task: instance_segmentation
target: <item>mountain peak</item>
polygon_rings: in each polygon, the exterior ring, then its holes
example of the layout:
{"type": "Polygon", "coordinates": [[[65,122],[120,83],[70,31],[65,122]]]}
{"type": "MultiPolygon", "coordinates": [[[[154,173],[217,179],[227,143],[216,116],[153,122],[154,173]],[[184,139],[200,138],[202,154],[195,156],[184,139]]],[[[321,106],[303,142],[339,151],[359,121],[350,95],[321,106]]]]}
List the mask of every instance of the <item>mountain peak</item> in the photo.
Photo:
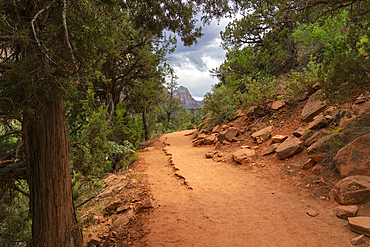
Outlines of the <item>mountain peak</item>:
{"type": "Polygon", "coordinates": [[[181,98],[180,99],[181,101],[183,106],[187,109],[196,108],[198,108],[202,106],[202,104],[194,99],[187,88],[183,86],[179,86],[179,87],[175,95],[175,97],[181,98]]]}

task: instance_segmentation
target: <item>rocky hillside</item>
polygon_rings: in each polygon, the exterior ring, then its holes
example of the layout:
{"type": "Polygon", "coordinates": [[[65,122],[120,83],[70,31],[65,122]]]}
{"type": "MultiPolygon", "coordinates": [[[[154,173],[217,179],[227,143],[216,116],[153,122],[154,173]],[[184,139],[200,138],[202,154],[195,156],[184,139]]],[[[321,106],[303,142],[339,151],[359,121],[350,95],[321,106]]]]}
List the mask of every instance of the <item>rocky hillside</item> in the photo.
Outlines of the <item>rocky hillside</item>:
{"type": "Polygon", "coordinates": [[[191,95],[188,89],[182,86],[180,86],[175,96],[181,99],[182,105],[183,106],[187,109],[198,108],[202,106],[202,103],[199,102],[194,99],[191,95]]]}

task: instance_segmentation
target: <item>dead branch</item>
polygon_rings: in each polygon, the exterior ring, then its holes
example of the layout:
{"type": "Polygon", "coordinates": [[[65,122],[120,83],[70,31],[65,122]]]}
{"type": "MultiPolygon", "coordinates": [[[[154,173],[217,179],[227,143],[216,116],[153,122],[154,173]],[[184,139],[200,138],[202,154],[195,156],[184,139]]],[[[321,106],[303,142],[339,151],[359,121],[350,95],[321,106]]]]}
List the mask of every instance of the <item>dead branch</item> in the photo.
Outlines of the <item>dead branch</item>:
{"type": "Polygon", "coordinates": [[[28,197],[30,196],[29,193],[28,193],[21,189],[17,186],[15,184],[11,184],[10,187],[15,190],[23,194],[28,197]]]}
{"type": "Polygon", "coordinates": [[[18,163],[13,163],[6,166],[2,168],[0,168],[0,180],[17,179],[22,179],[27,180],[27,163],[25,162],[20,162],[18,163]]]}
{"type": "Polygon", "coordinates": [[[129,178],[124,178],[126,179],[121,179],[112,185],[113,182],[110,183],[107,187],[96,194],[87,199],[78,205],[77,204],[76,209],[80,207],[85,204],[91,200],[95,198],[105,191],[112,186],[113,186],[119,183],[120,182],[121,182],[128,179],[129,178]]]}

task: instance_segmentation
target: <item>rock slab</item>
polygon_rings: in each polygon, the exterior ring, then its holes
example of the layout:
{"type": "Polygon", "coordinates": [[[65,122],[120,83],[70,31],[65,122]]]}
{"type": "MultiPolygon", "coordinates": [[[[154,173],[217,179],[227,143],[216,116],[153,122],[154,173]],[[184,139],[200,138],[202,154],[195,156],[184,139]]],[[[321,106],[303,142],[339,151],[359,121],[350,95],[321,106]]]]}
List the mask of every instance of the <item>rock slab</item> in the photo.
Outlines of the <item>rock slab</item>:
{"type": "Polygon", "coordinates": [[[340,218],[346,219],[350,217],[355,217],[357,216],[358,208],[357,206],[338,206],[337,209],[336,215],[340,218]]]}
{"type": "Polygon", "coordinates": [[[311,95],[306,104],[303,110],[302,109],[301,119],[306,122],[311,122],[315,116],[319,115],[319,114],[325,110],[326,106],[324,102],[315,98],[320,94],[320,91],[319,90],[316,94],[311,95]]]}
{"type": "Polygon", "coordinates": [[[255,150],[251,149],[241,149],[233,153],[233,159],[237,162],[242,164],[244,163],[253,162],[253,160],[255,156],[255,150]]]}
{"type": "Polygon", "coordinates": [[[370,134],[366,134],[356,139],[338,151],[337,155],[333,158],[336,166],[342,177],[346,177],[356,175],[365,175],[370,176],[370,134]]]}
{"type": "Polygon", "coordinates": [[[348,218],[349,225],[351,230],[354,232],[370,237],[370,217],[354,217],[352,218],[348,218]]]}
{"type": "Polygon", "coordinates": [[[336,184],[334,188],[335,192],[335,197],[338,202],[345,205],[352,204],[358,204],[366,202],[370,199],[370,177],[368,176],[356,175],[358,176],[351,176],[341,180],[336,184]]]}
{"type": "Polygon", "coordinates": [[[302,151],[304,147],[303,148],[303,144],[297,137],[293,136],[291,136],[287,139],[281,144],[279,146],[276,150],[277,156],[280,159],[284,159],[302,151]]]}

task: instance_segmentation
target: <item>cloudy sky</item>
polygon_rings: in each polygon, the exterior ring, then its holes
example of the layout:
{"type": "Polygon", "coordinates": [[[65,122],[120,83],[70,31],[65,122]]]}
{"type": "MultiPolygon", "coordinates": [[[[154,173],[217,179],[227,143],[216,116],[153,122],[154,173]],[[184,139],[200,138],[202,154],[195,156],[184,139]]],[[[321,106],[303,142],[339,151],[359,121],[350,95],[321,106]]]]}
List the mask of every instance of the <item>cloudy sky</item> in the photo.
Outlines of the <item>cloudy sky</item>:
{"type": "Polygon", "coordinates": [[[188,47],[183,46],[179,37],[178,40],[178,44],[175,52],[169,55],[169,60],[176,73],[179,78],[177,81],[179,85],[185,86],[196,100],[201,100],[206,92],[211,91],[211,86],[217,83],[217,79],[211,77],[209,70],[217,67],[224,61],[225,52],[221,46],[220,31],[223,31],[229,20],[223,18],[218,25],[218,21],[212,21],[211,25],[207,25],[202,27],[204,34],[196,46],[188,47]]]}

